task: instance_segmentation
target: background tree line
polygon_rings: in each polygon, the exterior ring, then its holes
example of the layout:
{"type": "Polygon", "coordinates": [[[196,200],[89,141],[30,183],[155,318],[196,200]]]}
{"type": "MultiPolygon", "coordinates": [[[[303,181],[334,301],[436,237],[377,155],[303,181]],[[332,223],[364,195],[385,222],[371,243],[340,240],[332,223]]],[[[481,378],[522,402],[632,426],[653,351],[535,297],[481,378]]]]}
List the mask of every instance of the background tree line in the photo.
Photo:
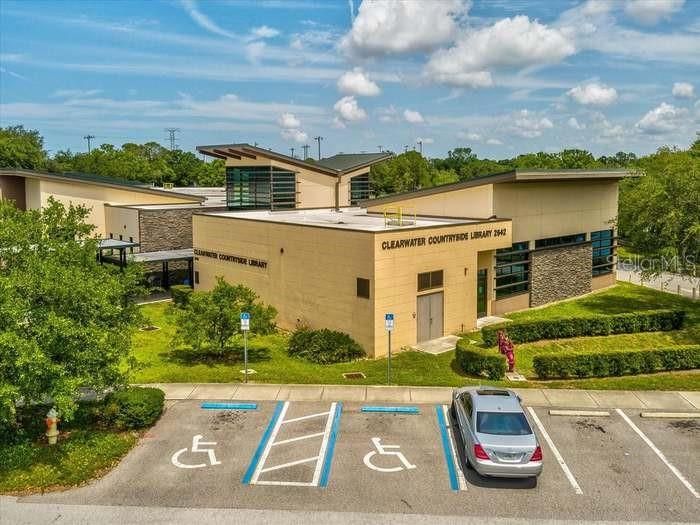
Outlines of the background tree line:
{"type": "MultiPolygon", "coordinates": [[[[466,180],[476,177],[518,169],[572,169],[627,168],[643,176],[622,181],[620,185],[620,202],[617,226],[619,234],[634,252],[644,256],[674,260],[677,267],[669,269],[693,273],[700,258],[700,139],[696,139],[687,149],[661,147],[654,153],[639,158],[633,153],[619,152],[614,155],[596,157],[584,149],[566,149],[556,153],[538,152],[500,160],[480,158],[468,147],[455,148],[444,158],[427,159],[415,151],[407,151],[371,168],[371,179],[375,192],[378,196],[466,180]]],[[[225,170],[223,161],[203,162],[194,153],[178,150],[171,151],[154,142],[140,144],[126,143],[119,148],[105,143],[88,154],[59,151],[50,158],[43,147],[43,139],[38,131],[16,127],[0,128],[0,168],[44,169],[55,172],[78,171],[156,183],[171,182],[177,185],[219,186],[224,184],[225,170]]]]}
{"type": "Polygon", "coordinates": [[[220,186],[224,184],[225,176],[224,162],[218,159],[211,162],[205,162],[191,152],[186,152],[178,149],[170,150],[155,142],[141,144],[127,143],[119,147],[104,143],[89,153],[74,153],[69,150],[60,150],[50,158],[44,148],[42,135],[36,130],[26,130],[21,126],[0,128],[0,167],[47,170],[53,172],[81,172],[158,184],[171,183],[177,186],[220,186]]]}

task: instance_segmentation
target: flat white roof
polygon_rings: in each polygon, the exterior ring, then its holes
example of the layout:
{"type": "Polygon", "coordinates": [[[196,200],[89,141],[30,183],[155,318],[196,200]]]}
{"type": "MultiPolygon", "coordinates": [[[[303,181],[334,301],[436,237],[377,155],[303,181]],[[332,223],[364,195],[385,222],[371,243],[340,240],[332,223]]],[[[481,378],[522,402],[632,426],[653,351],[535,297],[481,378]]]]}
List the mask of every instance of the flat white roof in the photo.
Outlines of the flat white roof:
{"type": "Polygon", "coordinates": [[[394,224],[386,221],[384,216],[379,214],[368,214],[365,208],[342,208],[337,211],[333,208],[321,209],[278,211],[261,210],[257,211],[225,211],[204,213],[204,215],[240,219],[262,221],[300,225],[375,232],[379,232],[427,227],[438,227],[483,222],[477,219],[463,219],[437,218],[407,215],[403,215],[403,225],[394,224]]]}

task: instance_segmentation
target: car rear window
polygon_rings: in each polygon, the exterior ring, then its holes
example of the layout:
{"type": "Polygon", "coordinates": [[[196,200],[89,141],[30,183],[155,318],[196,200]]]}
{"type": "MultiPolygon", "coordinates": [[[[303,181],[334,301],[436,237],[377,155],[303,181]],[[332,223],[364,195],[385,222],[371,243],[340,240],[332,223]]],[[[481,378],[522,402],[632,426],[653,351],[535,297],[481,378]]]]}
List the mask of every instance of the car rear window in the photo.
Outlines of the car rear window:
{"type": "Polygon", "coordinates": [[[476,428],[477,432],[481,433],[497,435],[528,435],[533,433],[523,413],[483,412],[478,412],[477,417],[476,428]]]}

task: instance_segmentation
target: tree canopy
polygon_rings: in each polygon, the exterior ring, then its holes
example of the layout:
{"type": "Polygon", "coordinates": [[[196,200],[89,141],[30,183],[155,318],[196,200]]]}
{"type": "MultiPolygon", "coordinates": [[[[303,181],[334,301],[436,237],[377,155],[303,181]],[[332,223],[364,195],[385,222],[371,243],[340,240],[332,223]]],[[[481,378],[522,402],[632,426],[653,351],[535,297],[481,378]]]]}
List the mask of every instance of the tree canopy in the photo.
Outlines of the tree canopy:
{"type": "Polygon", "coordinates": [[[0,200],[0,425],[13,425],[16,403],[32,403],[53,400],[63,419],[71,419],[80,387],[91,387],[98,391],[121,384],[125,379],[123,366],[130,351],[130,337],[140,315],[133,299],[142,291],[139,284],[142,278],[141,268],[133,263],[122,273],[113,265],[100,265],[96,260],[96,240],[92,235],[93,226],[85,222],[89,212],[85,207],[66,206],[50,198],[44,210],[21,211],[8,201],[0,200]]]}

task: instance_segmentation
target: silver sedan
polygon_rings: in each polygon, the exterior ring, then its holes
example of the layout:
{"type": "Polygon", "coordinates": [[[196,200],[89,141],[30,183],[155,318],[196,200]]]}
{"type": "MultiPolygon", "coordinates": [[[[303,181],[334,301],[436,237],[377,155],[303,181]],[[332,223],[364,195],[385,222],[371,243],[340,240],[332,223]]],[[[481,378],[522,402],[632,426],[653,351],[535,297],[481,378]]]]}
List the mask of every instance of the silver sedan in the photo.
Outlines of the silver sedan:
{"type": "Polygon", "coordinates": [[[541,474],[543,466],[542,450],[524,412],[517,395],[512,390],[479,387],[457,389],[453,393],[452,410],[464,444],[467,463],[483,476],[504,477],[535,477],[541,474]]]}

